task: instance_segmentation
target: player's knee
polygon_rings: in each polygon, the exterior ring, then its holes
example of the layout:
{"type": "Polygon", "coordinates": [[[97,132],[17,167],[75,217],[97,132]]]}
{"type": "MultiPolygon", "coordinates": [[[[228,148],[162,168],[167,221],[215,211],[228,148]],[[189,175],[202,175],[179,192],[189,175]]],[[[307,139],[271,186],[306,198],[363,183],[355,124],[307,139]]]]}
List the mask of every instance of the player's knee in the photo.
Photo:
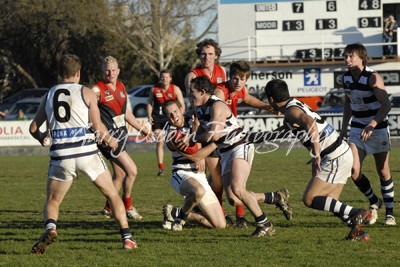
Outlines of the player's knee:
{"type": "Polygon", "coordinates": [[[236,186],[232,185],[232,191],[235,196],[241,200],[245,190],[246,189],[240,186],[236,186]]]}
{"type": "Polygon", "coordinates": [[[304,194],[303,197],[302,201],[304,205],[308,207],[312,207],[313,197],[306,194],[304,194]]]}
{"type": "Polygon", "coordinates": [[[389,168],[382,167],[384,168],[377,168],[377,172],[379,176],[381,181],[389,180],[384,177],[386,177],[390,178],[391,176],[389,168]]]}
{"type": "Polygon", "coordinates": [[[194,194],[195,198],[195,202],[197,203],[201,201],[200,200],[204,197],[205,193],[205,191],[203,187],[199,187],[194,194]]]}
{"type": "Polygon", "coordinates": [[[214,226],[215,229],[222,229],[226,228],[226,221],[224,217],[223,220],[220,220],[215,223],[214,226]]]}

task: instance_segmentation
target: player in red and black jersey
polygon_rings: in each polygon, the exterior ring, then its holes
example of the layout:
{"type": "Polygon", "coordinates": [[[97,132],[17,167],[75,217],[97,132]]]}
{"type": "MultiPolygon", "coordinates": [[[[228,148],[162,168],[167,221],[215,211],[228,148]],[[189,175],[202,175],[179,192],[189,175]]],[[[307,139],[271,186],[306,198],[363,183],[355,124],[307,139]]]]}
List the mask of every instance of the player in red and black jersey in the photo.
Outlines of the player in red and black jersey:
{"type": "MultiPolygon", "coordinates": [[[[132,205],[132,188],[137,175],[137,168],[134,162],[126,151],[126,144],[128,137],[128,133],[126,123],[128,123],[136,129],[146,135],[148,134],[147,129],[141,127],[131,111],[127,106],[129,102],[125,87],[122,82],[118,81],[118,76],[120,72],[117,60],[111,56],[107,56],[102,63],[102,69],[104,73],[104,80],[99,82],[93,87],[93,91],[96,93],[102,121],[113,136],[119,139],[119,145],[116,151],[112,151],[102,144],[99,144],[99,148],[105,157],[110,160],[114,171],[113,180],[115,186],[118,191],[123,187],[123,200],[128,217],[141,221],[142,217],[132,205]]],[[[102,213],[109,218],[112,214],[110,206],[107,202],[102,213]]]]}

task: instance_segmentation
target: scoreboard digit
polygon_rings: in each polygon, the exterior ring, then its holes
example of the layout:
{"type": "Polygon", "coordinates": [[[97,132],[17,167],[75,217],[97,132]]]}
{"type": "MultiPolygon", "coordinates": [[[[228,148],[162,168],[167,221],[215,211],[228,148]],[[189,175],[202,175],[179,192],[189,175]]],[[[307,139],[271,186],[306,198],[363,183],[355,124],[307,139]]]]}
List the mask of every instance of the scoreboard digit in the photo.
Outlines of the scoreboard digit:
{"type": "Polygon", "coordinates": [[[300,31],[304,30],[304,20],[285,20],[283,21],[282,22],[282,30],[285,31],[300,31]]]}
{"type": "Polygon", "coordinates": [[[304,13],[304,3],[302,2],[295,2],[293,3],[292,4],[292,9],[293,13],[304,13]]]}
{"type": "Polygon", "coordinates": [[[381,4],[380,0],[359,0],[359,10],[376,10],[381,8],[381,4]]]}
{"type": "Polygon", "coordinates": [[[336,1],[327,1],[326,4],[326,11],[329,12],[335,12],[337,10],[336,1]]]}
{"type": "Polygon", "coordinates": [[[376,28],[381,27],[381,18],[379,17],[362,17],[358,19],[358,27],[361,28],[376,28]]]}
{"type": "Polygon", "coordinates": [[[336,29],[337,29],[337,19],[333,18],[329,19],[317,19],[316,22],[316,27],[315,25],[316,30],[336,29]]]}

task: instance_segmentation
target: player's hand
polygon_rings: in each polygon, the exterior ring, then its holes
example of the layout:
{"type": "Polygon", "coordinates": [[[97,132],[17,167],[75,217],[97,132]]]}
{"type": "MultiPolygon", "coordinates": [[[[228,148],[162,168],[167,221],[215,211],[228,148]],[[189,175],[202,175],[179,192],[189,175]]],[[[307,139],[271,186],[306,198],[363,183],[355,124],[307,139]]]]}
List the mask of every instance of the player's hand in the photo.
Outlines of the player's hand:
{"type": "Polygon", "coordinates": [[[267,107],[265,109],[266,111],[272,114],[278,115],[279,112],[274,109],[271,105],[267,105],[267,107]]]}
{"type": "Polygon", "coordinates": [[[181,151],[185,151],[190,145],[190,139],[188,133],[184,132],[180,132],[180,135],[183,137],[176,140],[174,140],[174,144],[177,149],[181,151]]]}
{"type": "Polygon", "coordinates": [[[312,177],[316,177],[317,173],[317,171],[321,171],[321,159],[319,155],[318,156],[314,156],[312,159],[312,177]]]}
{"type": "Polygon", "coordinates": [[[112,137],[106,142],[109,147],[110,147],[113,152],[118,148],[118,140],[116,138],[112,137]]]}
{"type": "Polygon", "coordinates": [[[51,143],[51,139],[49,135],[49,131],[48,130],[44,132],[42,132],[41,131],[40,136],[38,140],[42,146],[45,146],[50,144],[51,143]]]}
{"type": "Polygon", "coordinates": [[[205,172],[206,167],[204,158],[203,160],[196,162],[196,167],[198,172],[203,172],[201,173],[205,172]]]}
{"type": "Polygon", "coordinates": [[[364,142],[368,140],[371,136],[373,133],[374,127],[370,125],[367,125],[362,131],[360,136],[362,141],[364,142]]]}

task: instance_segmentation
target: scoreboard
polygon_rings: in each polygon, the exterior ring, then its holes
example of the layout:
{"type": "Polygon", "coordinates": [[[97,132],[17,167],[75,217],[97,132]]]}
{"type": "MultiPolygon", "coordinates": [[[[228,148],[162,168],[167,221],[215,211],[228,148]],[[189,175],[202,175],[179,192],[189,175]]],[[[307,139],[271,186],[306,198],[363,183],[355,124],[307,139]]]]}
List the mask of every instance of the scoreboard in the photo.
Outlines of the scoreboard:
{"type": "Polygon", "coordinates": [[[261,0],[257,1],[247,0],[220,0],[218,7],[218,39],[223,51],[221,61],[228,61],[242,59],[256,61],[261,61],[270,59],[309,58],[327,58],[342,57],[344,47],[349,43],[360,42],[366,45],[369,56],[382,56],[382,34],[385,5],[400,5],[399,0],[305,0],[301,1],[281,0],[261,0]]]}

